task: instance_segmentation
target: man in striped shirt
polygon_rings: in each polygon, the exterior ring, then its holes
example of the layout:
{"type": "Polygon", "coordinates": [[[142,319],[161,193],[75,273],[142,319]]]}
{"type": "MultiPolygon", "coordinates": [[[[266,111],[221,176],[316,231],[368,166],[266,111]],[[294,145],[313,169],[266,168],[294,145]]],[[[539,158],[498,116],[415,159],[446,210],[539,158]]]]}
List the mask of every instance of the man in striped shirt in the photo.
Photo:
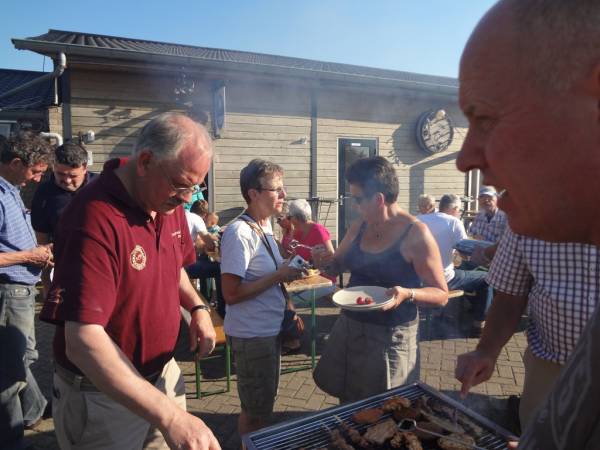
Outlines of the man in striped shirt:
{"type": "Polygon", "coordinates": [[[592,245],[573,243],[553,243],[518,235],[507,229],[494,257],[487,280],[496,293],[482,337],[475,351],[459,356],[457,370],[463,383],[463,391],[490,378],[500,351],[512,336],[518,327],[522,313],[527,308],[529,315],[527,335],[529,345],[524,355],[525,379],[519,414],[522,427],[526,425],[536,407],[546,398],[596,306],[600,295],[598,281],[600,277],[600,253],[598,248],[592,245]]]}
{"type": "Polygon", "coordinates": [[[14,138],[0,140],[0,448],[5,449],[21,448],[24,426],[33,425],[41,418],[47,403],[28,367],[38,358],[35,346],[34,317],[35,285],[39,280],[41,269],[52,264],[52,252],[50,246],[38,246],[31,224],[29,211],[25,207],[20,196],[20,188],[30,182],[39,182],[50,161],[53,149],[47,141],[33,134],[26,133],[14,138]]]}

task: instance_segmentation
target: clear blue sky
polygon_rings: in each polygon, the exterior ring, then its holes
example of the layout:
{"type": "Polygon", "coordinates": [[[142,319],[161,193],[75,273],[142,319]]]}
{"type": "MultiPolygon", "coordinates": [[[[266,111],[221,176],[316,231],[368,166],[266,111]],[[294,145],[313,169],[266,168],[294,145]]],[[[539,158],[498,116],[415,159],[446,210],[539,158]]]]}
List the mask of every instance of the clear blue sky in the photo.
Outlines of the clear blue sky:
{"type": "MultiPolygon", "coordinates": [[[[210,47],[266,53],[429,74],[456,77],[461,51],[471,31],[481,16],[496,1],[492,0],[361,0],[218,0],[209,2],[204,0],[119,0],[102,0],[93,2],[85,0],[32,0],[28,1],[6,0],[2,6],[2,26],[0,30],[0,67],[29,70],[42,70],[43,57],[32,52],[15,50],[10,39],[29,37],[45,33],[49,28],[87,32],[210,47]]],[[[49,70],[48,60],[44,70],[49,70]]]]}

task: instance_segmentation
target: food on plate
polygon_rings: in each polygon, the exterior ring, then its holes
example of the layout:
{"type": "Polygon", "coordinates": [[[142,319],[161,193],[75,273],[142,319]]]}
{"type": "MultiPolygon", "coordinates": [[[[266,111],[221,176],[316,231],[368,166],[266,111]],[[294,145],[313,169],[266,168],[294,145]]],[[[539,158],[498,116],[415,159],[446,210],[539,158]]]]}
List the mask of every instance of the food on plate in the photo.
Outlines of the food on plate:
{"type": "Polygon", "coordinates": [[[366,302],[364,303],[368,305],[374,303],[374,300],[370,297],[366,297],[364,301],[366,302]]]}
{"type": "Polygon", "coordinates": [[[359,296],[356,300],[356,304],[360,305],[364,305],[365,303],[365,299],[364,301],[363,297],[359,296]]]}
{"type": "Polygon", "coordinates": [[[395,435],[398,430],[396,422],[390,418],[382,422],[375,425],[370,426],[367,430],[363,436],[366,440],[377,445],[381,445],[388,440],[389,440],[395,435]]]}
{"type": "Polygon", "coordinates": [[[382,409],[378,408],[372,408],[368,409],[361,410],[355,413],[352,417],[353,421],[358,424],[371,424],[377,422],[381,417],[384,413],[382,409]]]}
{"type": "Polygon", "coordinates": [[[472,449],[472,446],[476,444],[475,440],[471,436],[464,434],[452,433],[448,437],[455,440],[443,438],[439,438],[437,442],[438,446],[444,450],[468,450],[472,449]],[[456,441],[462,442],[462,444],[456,441]]]}
{"type": "Polygon", "coordinates": [[[411,407],[411,401],[408,399],[400,396],[396,396],[388,399],[383,403],[382,408],[385,412],[392,412],[397,409],[402,408],[407,408],[411,407]]]}
{"type": "Polygon", "coordinates": [[[319,269],[309,268],[310,269],[306,269],[306,276],[309,277],[319,275],[320,273],[319,269]]]}

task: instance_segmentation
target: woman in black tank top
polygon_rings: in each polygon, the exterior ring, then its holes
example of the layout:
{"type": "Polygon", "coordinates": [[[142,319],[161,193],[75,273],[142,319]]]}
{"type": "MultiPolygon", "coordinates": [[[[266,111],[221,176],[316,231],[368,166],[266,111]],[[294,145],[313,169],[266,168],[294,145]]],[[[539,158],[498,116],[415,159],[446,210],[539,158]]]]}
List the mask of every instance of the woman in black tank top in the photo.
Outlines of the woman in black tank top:
{"type": "Polygon", "coordinates": [[[399,208],[397,201],[399,186],[393,166],[382,156],[357,160],[348,170],[346,175],[354,205],[362,218],[351,226],[336,252],[332,255],[317,249],[314,256],[315,262],[327,272],[334,274],[347,270],[351,272],[349,286],[372,285],[387,287],[396,300],[380,310],[369,312],[342,311],[330,334],[326,348],[314,372],[315,381],[320,388],[344,402],[356,400],[377,394],[391,388],[418,380],[418,352],[417,339],[418,317],[416,302],[421,305],[442,306],[447,303],[447,289],[438,247],[427,227],[399,208]]]}

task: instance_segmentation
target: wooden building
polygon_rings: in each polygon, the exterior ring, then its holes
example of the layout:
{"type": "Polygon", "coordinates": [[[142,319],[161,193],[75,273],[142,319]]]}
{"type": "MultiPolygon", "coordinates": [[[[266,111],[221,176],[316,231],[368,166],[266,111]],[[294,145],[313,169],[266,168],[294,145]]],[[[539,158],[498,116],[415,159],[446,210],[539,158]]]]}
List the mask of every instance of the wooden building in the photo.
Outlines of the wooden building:
{"type": "Polygon", "coordinates": [[[477,186],[455,168],[456,153],[460,147],[466,126],[457,105],[457,79],[262,54],[181,45],[50,29],[47,34],[13,41],[16,48],[34,51],[52,58],[62,51],[67,55],[67,69],[61,78],[62,129],[56,130],[67,137],[93,130],[97,140],[88,146],[94,156],[94,170],[99,170],[105,159],[129,154],[139,128],[159,113],[172,110],[185,111],[208,125],[215,139],[216,156],[209,175],[209,202],[227,220],[228,211],[245,204],[239,192],[239,171],[251,158],[262,157],[280,163],[285,169],[284,181],[291,197],[319,200],[320,220],[326,223],[336,240],[350,221],[350,203],[344,196],[343,172],[347,165],[361,155],[378,154],[390,159],[395,165],[400,181],[400,205],[414,213],[417,197],[424,192],[438,196],[447,193],[469,195],[477,186]]]}

